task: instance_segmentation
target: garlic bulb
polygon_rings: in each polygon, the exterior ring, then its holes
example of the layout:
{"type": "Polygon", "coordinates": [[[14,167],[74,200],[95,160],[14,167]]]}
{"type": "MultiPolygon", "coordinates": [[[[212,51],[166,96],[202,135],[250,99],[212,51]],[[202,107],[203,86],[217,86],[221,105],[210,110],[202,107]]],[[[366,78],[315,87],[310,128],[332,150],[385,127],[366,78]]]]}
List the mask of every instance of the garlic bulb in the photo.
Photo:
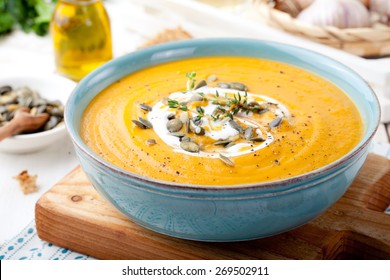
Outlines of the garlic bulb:
{"type": "Polygon", "coordinates": [[[318,26],[332,26],[340,28],[351,28],[368,27],[371,25],[370,14],[362,2],[355,0],[317,0],[311,5],[305,9],[298,15],[297,19],[318,26]]]}

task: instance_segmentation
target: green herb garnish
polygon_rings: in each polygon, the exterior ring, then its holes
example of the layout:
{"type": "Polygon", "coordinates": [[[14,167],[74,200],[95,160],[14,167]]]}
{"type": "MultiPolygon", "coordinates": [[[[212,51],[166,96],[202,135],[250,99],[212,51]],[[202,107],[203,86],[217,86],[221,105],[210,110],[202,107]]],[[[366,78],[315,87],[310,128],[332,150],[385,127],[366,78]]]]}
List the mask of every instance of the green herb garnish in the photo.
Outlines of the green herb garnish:
{"type": "Polygon", "coordinates": [[[187,90],[191,90],[194,89],[196,80],[195,78],[196,76],[196,72],[188,72],[187,71],[186,76],[188,79],[186,87],[187,87],[187,90]]]}
{"type": "Polygon", "coordinates": [[[168,100],[168,104],[169,108],[177,108],[183,111],[187,111],[188,109],[186,105],[180,104],[177,100],[169,99],[168,100]]]}

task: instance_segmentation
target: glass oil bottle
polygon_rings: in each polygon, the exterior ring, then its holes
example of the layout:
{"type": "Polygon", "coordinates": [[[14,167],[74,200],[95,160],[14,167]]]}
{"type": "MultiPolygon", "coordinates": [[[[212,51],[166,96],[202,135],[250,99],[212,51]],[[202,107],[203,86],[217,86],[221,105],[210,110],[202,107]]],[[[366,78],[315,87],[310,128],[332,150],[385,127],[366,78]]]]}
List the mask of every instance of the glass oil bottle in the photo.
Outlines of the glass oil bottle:
{"type": "Polygon", "coordinates": [[[108,16],[101,0],[58,0],[51,20],[50,31],[54,46],[55,60],[57,72],[73,80],[78,81],[90,72],[112,58],[112,43],[110,25],[108,16]]]}

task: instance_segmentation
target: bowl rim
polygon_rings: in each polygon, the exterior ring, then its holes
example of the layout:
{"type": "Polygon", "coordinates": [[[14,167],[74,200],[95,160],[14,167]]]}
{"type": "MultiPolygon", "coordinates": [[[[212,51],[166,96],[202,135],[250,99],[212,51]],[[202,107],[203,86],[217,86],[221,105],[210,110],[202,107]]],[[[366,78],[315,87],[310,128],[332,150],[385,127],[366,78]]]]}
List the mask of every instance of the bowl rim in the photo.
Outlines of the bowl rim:
{"type": "MultiPolygon", "coordinates": [[[[17,72],[11,71],[10,73],[6,73],[1,75],[0,80],[13,79],[33,78],[40,79],[55,79],[63,82],[73,86],[73,91],[77,84],[77,83],[71,80],[57,74],[49,72],[36,73],[32,73],[27,71],[17,72]]],[[[46,137],[66,130],[66,125],[62,125],[49,130],[31,133],[21,134],[11,136],[7,138],[0,142],[0,144],[5,142],[14,141],[18,141],[31,140],[37,138],[46,137]]],[[[70,96],[70,95],[62,102],[64,107],[64,109],[70,96]]]]}
{"type": "MultiPolygon", "coordinates": [[[[284,186],[292,185],[294,190],[299,190],[305,187],[296,186],[297,183],[326,174],[328,172],[346,163],[366,148],[371,141],[379,125],[381,112],[378,98],[366,80],[349,67],[323,54],[304,48],[282,43],[264,40],[241,38],[229,38],[217,38],[195,39],[164,43],[138,50],[112,60],[106,63],[89,74],[80,81],[69,97],[65,109],[65,125],[74,144],[87,156],[98,164],[119,175],[137,181],[137,183],[151,183],[147,186],[141,185],[146,188],[160,188],[165,190],[198,191],[210,192],[211,191],[221,192],[228,191],[253,190],[260,190],[264,189],[277,191],[277,188],[284,186]],[[333,65],[346,71],[355,78],[363,82],[366,86],[367,93],[371,95],[376,112],[374,110],[375,125],[372,129],[371,133],[366,132],[358,144],[351,149],[348,153],[334,161],[324,166],[311,171],[296,176],[283,179],[264,182],[243,184],[227,185],[202,185],[171,182],[152,178],[144,176],[125,170],[110,163],[100,157],[88,147],[83,142],[75,128],[73,127],[70,114],[69,104],[76,95],[78,90],[86,84],[94,76],[102,73],[106,69],[120,60],[124,59],[128,59],[141,53],[148,53],[152,54],[157,52],[188,47],[194,47],[198,44],[224,44],[229,42],[256,44],[261,44],[273,47],[282,47],[284,52],[291,51],[305,52],[313,56],[327,60],[333,65]],[[365,137],[367,137],[366,141],[362,142],[365,137]]],[[[179,57],[177,60],[184,59],[179,57]]],[[[150,64],[148,67],[155,66],[150,64]]],[[[131,74],[131,72],[123,76],[131,74]]]]}

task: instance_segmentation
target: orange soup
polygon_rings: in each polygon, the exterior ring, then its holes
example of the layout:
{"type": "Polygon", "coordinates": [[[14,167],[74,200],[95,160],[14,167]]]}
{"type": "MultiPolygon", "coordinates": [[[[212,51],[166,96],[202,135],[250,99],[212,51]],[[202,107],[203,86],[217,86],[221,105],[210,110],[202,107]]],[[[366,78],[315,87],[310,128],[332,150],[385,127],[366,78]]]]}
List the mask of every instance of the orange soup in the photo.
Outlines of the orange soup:
{"type": "Polygon", "coordinates": [[[363,134],[363,123],[356,106],[344,92],[332,83],[316,75],[293,66],[269,60],[239,57],[206,57],[178,61],[154,66],[129,75],[111,85],[96,96],[84,111],[81,124],[81,138],[94,152],[115,166],[146,177],[165,181],[201,185],[218,185],[223,186],[271,181],[297,176],[322,167],[338,159],[347,153],[360,141],[363,134]]]}

